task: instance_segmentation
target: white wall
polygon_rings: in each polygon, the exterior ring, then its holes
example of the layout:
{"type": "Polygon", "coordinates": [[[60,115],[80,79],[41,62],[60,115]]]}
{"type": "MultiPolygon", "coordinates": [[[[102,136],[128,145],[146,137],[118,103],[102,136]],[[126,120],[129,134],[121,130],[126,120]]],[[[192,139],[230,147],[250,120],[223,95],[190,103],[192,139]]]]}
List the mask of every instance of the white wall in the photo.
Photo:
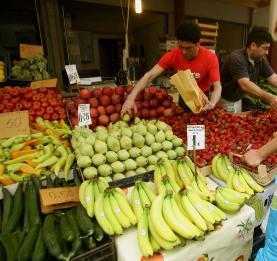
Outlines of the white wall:
{"type": "Polygon", "coordinates": [[[252,21],[252,25],[256,26],[267,27],[268,27],[269,19],[269,7],[264,7],[262,8],[254,9],[253,14],[252,21]]]}

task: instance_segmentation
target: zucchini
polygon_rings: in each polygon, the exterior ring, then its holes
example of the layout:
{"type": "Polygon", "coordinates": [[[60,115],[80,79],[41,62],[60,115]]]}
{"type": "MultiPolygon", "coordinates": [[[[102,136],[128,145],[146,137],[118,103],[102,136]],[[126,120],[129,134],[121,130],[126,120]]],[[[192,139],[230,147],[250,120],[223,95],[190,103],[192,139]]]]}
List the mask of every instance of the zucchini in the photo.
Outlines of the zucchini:
{"type": "Polygon", "coordinates": [[[67,218],[64,214],[60,219],[59,223],[60,231],[61,231],[62,239],[66,242],[71,242],[74,238],[74,234],[71,228],[67,218]]]}
{"type": "Polygon", "coordinates": [[[4,248],[6,257],[5,261],[15,261],[17,256],[19,245],[20,244],[22,243],[18,241],[18,233],[20,233],[21,232],[17,232],[13,234],[1,234],[0,237],[0,241],[2,244],[4,248]]]}
{"type": "Polygon", "coordinates": [[[82,242],[80,238],[80,233],[77,222],[74,212],[74,208],[73,208],[66,212],[66,215],[68,219],[70,225],[74,234],[74,239],[71,244],[71,250],[69,253],[68,258],[74,257],[78,252],[81,248],[82,246],[82,242]]]}
{"type": "Polygon", "coordinates": [[[90,236],[86,238],[84,238],[84,242],[87,249],[90,250],[96,247],[97,245],[94,238],[92,237],[94,236],[90,236]]]}
{"type": "Polygon", "coordinates": [[[10,216],[9,221],[6,226],[5,232],[10,233],[12,233],[16,228],[20,221],[21,217],[23,213],[23,195],[22,188],[20,184],[18,184],[18,186],[14,196],[13,204],[13,208],[11,213],[10,216]]]}
{"type": "Polygon", "coordinates": [[[2,232],[4,232],[8,223],[9,219],[13,206],[13,198],[9,191],[9,190],[4,187],[3,187],[2,191],[3,195],[3,207],[2,222],[2,227],[1,225],[2,232]]]}
{"type": "Polygon", "coordinates": [[[28,190],[28,197],[27,195],[28,200],[29,208],[28,207],[29,213],[30,223],[33,225],[40,225],[42,224],[40,214],[40,206],[39,197],[39,193],[35,186],[34,186],[32,182],[28,182],[27,184],[28,190]]]}
{"type": "Polygon", "coordinates": [[[26,235],[27,234],[30,228],[30,224],[29,207],[29,197],[28,199],[29,193],[29,185],[28,187],[26,183],[24,195],[24,214],[23,227],[23,231],[26,235]]]}
{"type": "Polygon", "coordinates": [[[61,247],[63,254],[63,255],[67,257],[69,252],[68,246],[67,245],[65,241],[63,240],[61,231],[58,223],[57,225],[56,223],[55,228],[56,237],[61,247]]]}
{"type": "Polygon", "coordinates": [[[54,186],[53,182],[50,175],[46,176],[46,184],[47,188],[53,188],[54,186]]]}
{"type": "Polygon", "coordinates": [[[33,251],[31,260],[34,261],[41,261],[45,260],[46,252],[45,243],[44,245],[43,236],[43,230],[41,226],[37,239],[37,240],[35,244],[34,251],[33,251]]]}
{"type": "Polygon", "coordinates": [[[92,220],[90,218],[87,214],[87,213],[84,207],[80,204],[79,204],[76,209],[76,216],[77,222],[81,232],[82,232],[82,235],[86,237],[92,235],[94,231],[92,220]]]}
{"type": "Polygon", "coordinates": [[[102,229],[99,225],[97,221],[95,220],[97,219],[93,219],[94,231],[93,238],[94,236],[95,240],[99,242],[102,241],[105,235],[103,230],[102,229]]]}
{"type": "Polygon", "coordinates": [[[33,177],[31,181],[32,181],[33,184],[36,188],[38,192],[41,188],[42,186],[42,185],[39,177],[33,177]]]}
{"type": "Polygon", "coordinates": [[[60,218],[65,215],[65,214],[64,210],[60,209],[58,209],[54,211],[53,214],[58,218],[60,218]]]}
{"type": "Polygon", "coordinates": [[[29,261],[32,255],[33,247],[37,239],[40,228],[40,226],[38,225],[32,225],[30,229],[21,246],[17,255],[17,260],[20,261],[29,261]]]}
{"type": "Polygon", "coordinates": [[[4,246],[3,247],[2,243],[0,243],[0,260],[7,260],[6,252],[4,246]]]}
{"type": "Polygon", "coordinates": [[[59,260],[64,260],[66,259],[63,253],[61,245],[60,245],[55,232],[55,226],[56,218],[54,215],[50,214],[48,214],[45,219],[43,225],[43,238],[46,248],[50,254],[59,260]]]}

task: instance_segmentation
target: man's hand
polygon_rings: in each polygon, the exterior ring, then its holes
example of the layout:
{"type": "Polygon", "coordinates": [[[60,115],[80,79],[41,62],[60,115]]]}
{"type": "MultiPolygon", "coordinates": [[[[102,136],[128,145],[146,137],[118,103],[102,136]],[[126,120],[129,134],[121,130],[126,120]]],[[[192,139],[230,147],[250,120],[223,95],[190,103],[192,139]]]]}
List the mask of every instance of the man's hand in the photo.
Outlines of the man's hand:
{"type": "Polygon", "coordinates": [[[269,100],[269,103],[273,109],[277,111],[277,96],[276,95],[272,95],[269,100]]]}
{"type": "Polygon", "coordinates": [[[137,112],[137,108],[134,100],[132,100],[128,98],[127,99],[124,103],[122,107],[121,113],[121,117],[125,116],[123,115],[127,113],[131,115],[132,115],[132,108],[136,114],[137,112]]]}
{"type": "Polygon", "coordinates": [[[259,165],[264,159],[260,154],[258,150],[252,149],[245,153],[243,157],[243,161],[249,165],[250,166],[255,167],[259,165]]]}
{"type": "Polygon", "coordinates": [[[208,97],[204,94],[202,95],[204,96],[202,96],[205,102],[205,104],[202,110],[202,111],[206,111],[214,109],[215,105],[209,101],[208,97]]]}

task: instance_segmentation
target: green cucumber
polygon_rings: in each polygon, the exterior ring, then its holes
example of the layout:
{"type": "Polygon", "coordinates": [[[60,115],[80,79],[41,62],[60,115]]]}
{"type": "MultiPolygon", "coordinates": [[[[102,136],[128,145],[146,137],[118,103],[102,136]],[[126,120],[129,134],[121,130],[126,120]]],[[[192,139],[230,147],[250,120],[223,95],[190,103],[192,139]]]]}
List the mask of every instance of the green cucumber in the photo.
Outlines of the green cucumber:
{"type": "Polygon", "coordinates": [[[28,182],[27,184],[28,190],[28,197],[27,195],[28,200],[29,208],[28,207],[29,213],[30,223],[33,225],[40,225],[42,224],[40,214],[40,206],[39,197],[39,193],[35,186],[34,186],[32,182],[28,182]]]}
{"type": "Polygon", "coordinates": [[[10,216],[9,221],[6,226],[5,232],[10,233],[12,233],[16,228],[20,221],[21,217],[23,213],[23,194],[22,189],[20,184],[18,184],[18,186],[14,196],[13,204],[13,208],[11,213],[10,216]]]}
{"type": "Polygon", "coordinates": [[[82,246],[82,242],[80,238],[80,233],[77,222],[74,212],[75,212],[75,209],[73,208],[66,212],[66,215],[68,219],[70,225],[74,234],[74,239],[71,244],[71,250],[69,253],[68,257],[70,258],[75,256],[81,248],[82,246]]]}
{"type": "Polygon", "coordinates": [[[92,237],[94,236],[90,236],[88,237],[83,239],[86,247],[87,247],[88,250],[90,250],[96,247],[97,245],[94,238],[92,237]]]}
{"type": "Polygon", "coordinates": [[[88,236],[92,235],[94,231],[93,224],[93,223],[89,216],[88,216],[86,211],[84,207],[80,204],[79,204],[76,209],[76,220],[77,218],[78,225],[83,236],[88,236]]]}
{"type": "Polygon", "coordinates": [[[29,261],[32,255],[33,247],[37,239],[40,228],[40,226],[38,225],[32,225],[30,229],[21,246],[17,255],[17,260],[20,261],[29,261]]]}
{"type": "Polygon", "coordinates": [[[0,260],[7,260],[6,252],[4,246],[3,247],[2,243],[0,243],[0,260]]]}
{"type": "Polygon", "coordinates": [[[67,257],[69,252],[69,251],[68,247],[66,243],[63,239],[62,237],[62,233],[60,229],[59,224],[57,224],[56,223],[55,228],[56,237],[62,249],[63,255],[67,257]]]}
{"type": "Polygon", "coordinates": [[[71,242],[74,238],[74,234],[72,230],[68,221],[67,217],[65,215],[60,218],[59,225],[62,237],[65,242],[71,242]]]}
{"type": "Polygon", "coordinates": [[[2,232],[4,232],[8,223],[10,215],[12,211],[13,207],[13,198],[9,191],[9,190],[4,187],[3,187],[2,191],[3,195],[3,208],[2,223],[2,227],[1,225],[2,232]]]}
{"type": "Polygon", "coordinates": [[[43,230],[41,226],[37,239],[37,240],[35,244],[34,251],[33,251],[31,260],[34,261],[43,261],[45,258],[46,254],[46,250],[45,245],[43,239],[43,230]]]}
{"type": "Polygon", "coordinates": [[[30,228],[30,224],[29,209],[29,197],[28,199],[29,193],[29,185],[28,187],[26,183],[24,194],[24,215],[23,219],[24,217],[23,224],[23,231],[26,235],[27,234],[30,228]]]}
{"type": "Polygon", "coordinates": [[[102,229],[99,225],[97,221],[95,220],[97,219],[93,219],[94,231],[93,238],[94,236],[95,240],[99,242],[102,241],[105,235],[103,230],[102,229]]]}
{"type": "Polygon", "coordinates": [[[2,244],[5,250],[6,259],[4,260],[8,261],[12,261],[16,260],[17,255],[19,247],[22,241],[22,240],[20,241],[18,240],[23,239],[23,233],[22,233],[18,231],[12,234],[1,234],[0,237],[0,241],[2,244]]]}
{"type": "Polygon", "coordinates": [[[43,225],[43,237],[46,248],[50,254],[59,260],[66,260],[65,256],[63,254],[62,248],[56,235],[55,228],[56,217],[54,215],[50,214],[48,214],[45,219],[43,225]]]}
{"type": "Polygon", "coordinates": [[[39,192],[39,190],[40,190],[42,186],[41,183],[41,182],[39,177],[33,177],[31,180],[33,184],[39,192]]]}

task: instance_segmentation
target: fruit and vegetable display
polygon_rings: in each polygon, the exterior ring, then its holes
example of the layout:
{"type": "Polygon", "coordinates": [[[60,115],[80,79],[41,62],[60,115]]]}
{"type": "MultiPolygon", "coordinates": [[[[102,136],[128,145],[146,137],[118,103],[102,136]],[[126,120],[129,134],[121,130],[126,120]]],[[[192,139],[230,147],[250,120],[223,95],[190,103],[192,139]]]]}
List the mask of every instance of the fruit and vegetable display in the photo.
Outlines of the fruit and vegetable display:
{"type": "MultiPolygon", "coordinates": [[[[108,126],[110,122],[113,123],[120,120],[120,114],[122,106],[128,95],[132,90],[132,86],[125,87],[121,86],[114,87],[114,89],[110,87],[96,88],[92,90],[86,89],[81,89],[78,97],[72,100],[70,99],[65,102],[65,105],[70,114],[70,119],[73,125],[74,126],[78,125],[78,104],[90,104],[90,113],[92,120],[91,129],[99,125],[108,126]]],[[[175,115],[183,115],[183,109],[174,103],[172,97],[167,92],[166,88],[159,88],[153,86],[148,89],[139,93],[136,99],[137,112],[133,114],[133,116],[145,119],[154,119],[162,116],[166,118],[175,115]]]]}
{"type": "Polygon", "coordinates": [[[15,60],[13,61],[13,65],[11,69],[11,75],[12,79],[28,81],[30,81],[35,80],[33,81],[49,79],[51,77],[50,76],[47,70],[47,58],[41,55],[37,55],[32,58],[28,59],[15,60]]]}
{"type": "Polygon", "coordinates": [[[54,122],[50,122],[42,119],[43,118],[37,118],[37,123],[34,123],[31,135],[19,135],[6,139],[2,139],[0,142],[0,183],[7,185],[17,182],[22,182],[28,179],[32,176],[38,176],[53,174],[58,175],[61,171],[64,178],[67,179],[70,170],[75,160],[75,155],[72,153],[68,137],[71,133],[70,129],[63,120],[54,122]]]}
{"type": "MultiPolygon", "coordinates": [[[[273,133],[277,131],[277,112],[273,110],[269,110],[264,112],[257,111],[250,112],[246,115],[241,116],[227,113],[223,108],[219,107],[211,111],[198,114],[189,113],[185,113],[181,116],[175,116],[167,119],[163,119],[166,123],[170,125],[175,135],[183,139],[184,143],[186,143],[187,137],[187,125],[201,124],[205,125],[205,150],[199,150],[197,154],[197,164],[201,167],[211,164],[213,158],[217,153],[221,153],[227,155],[229,151],[243,155],[249,148],[256,149],[262,146],[273,137],[273,133]]],[[[263,163],[269,168],[275,167],[277,160],[277,154],[275,153],[267,158],[263,163]]]]}
{"type": "Polygon", "coordinates": [[[16,87],[6,86],[0,89],[0,113],[5,112],[10,112],[17,111],[28,110],[29,112],[30,121],[34,122],[36,117],[42,117],[46,120],[58,120],[66,118],[66,112],[63,106],[61,95],[53,88],[41,88],[34,90],[29,87],[16,87]]]}
{"type": "MultiPolygon", "coordinates": [[[[3,187],[3,210],[1,218],[1,232],[0,237],[1,249],[0,253],[1,259],[10,261],[17,260],[27,261],[32,260],[53,260],[53,258],[60,260],[69,260],[73,257],[79,254],[90,250],[105,242],[106,237],[103,231],[95,219],[90,219],[82,205],[80,204],[75,207],[64,210],[56,210],[55,212],[45,215],[40,214],[39,189],[43,187],[38,178],[34,178],[23,185],[19,184],[13,197],[8,190],[3,187]]],[[[48,187],[54,184],[59,184],[59,177],[50,183],[47,183],[48,187]]],[[[64,180],[65,187],[68,185],[64,180]]]]}
{"type": "Polygon", "coordinates": [[[85,127],[76,126],[72,133],[71,143],[76,155],[77,165],[83,169],[83,174],[85,178],[90,178],[94,176],[100,176],[107,177],[108,181],[115,180],[153,170],[159,159],[168,158],[172,160],[184,155],[185,151],[182,140],[172,133],[170,126],[161,121],[151,120],[153,121],[142,120],[136,118],[134,124],[130,125],[123,121],[119,121],[114,124],[110,124],[107,128],[99,126],[93,131],[85,127]]]}

